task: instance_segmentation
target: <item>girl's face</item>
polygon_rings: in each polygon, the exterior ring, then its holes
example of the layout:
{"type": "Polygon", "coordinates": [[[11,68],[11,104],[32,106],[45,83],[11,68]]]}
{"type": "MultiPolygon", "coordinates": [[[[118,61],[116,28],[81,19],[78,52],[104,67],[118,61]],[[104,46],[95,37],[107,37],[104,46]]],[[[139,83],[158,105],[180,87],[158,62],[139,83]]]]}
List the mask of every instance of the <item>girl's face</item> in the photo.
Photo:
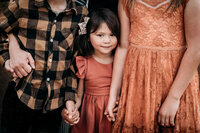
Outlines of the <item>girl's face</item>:
{"type": "Polygon", "coordinates": [[[89,38],[92,45],[94,49],[94,54],[109,55],[111,55],[113,50],[117,45],[118,41],[117,42],[117,37],[114,35],[113,34],[109,28],[108,27],[106,23],[102,23],[99,27],[95,32],[91,33],[90,34],[89,38]]]}

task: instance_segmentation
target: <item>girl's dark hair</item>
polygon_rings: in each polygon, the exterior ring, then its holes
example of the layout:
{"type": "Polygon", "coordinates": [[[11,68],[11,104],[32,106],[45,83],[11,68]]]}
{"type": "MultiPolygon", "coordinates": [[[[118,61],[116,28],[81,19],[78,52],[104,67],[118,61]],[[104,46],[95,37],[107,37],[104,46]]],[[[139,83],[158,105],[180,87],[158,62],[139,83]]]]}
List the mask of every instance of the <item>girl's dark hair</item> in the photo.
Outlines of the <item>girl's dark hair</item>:
{"type": "Polygon", "coordinates": [[[92,11],[88,14],[89,19],[90,18],[86,26],[87,34],[77,36],[75,40],[75,45],[78,51],[78,55],[85,56],[91,56],[94,52],[93,46],[92,45],[89,40],[90,33],[94,33],[100,26],[102,23],[106,23],[108,27],[111,31],[117,38],[117,39],[119,43],[120,33],[120,26],[118,18],[115,14],[115,13],[110,10],[111,9],[103,8],[97,8],[97,9],[90,10],[92,11]]]}

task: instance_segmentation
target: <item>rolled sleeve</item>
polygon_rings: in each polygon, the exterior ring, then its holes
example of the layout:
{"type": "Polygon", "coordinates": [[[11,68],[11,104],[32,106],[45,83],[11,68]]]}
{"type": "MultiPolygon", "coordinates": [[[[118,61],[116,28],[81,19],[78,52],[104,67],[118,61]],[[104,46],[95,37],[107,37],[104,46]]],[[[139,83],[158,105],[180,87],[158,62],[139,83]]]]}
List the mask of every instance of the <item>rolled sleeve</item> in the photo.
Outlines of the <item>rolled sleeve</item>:
{"type": "Polygon", "coordinates": [[[67,80],[67,85],[65,93],[65,101],[66,101],[70,100],[75,101],[75,94],[77,91],[77,78],[74,71],[73,66],[71,66],[68,71],[67,80]]]}

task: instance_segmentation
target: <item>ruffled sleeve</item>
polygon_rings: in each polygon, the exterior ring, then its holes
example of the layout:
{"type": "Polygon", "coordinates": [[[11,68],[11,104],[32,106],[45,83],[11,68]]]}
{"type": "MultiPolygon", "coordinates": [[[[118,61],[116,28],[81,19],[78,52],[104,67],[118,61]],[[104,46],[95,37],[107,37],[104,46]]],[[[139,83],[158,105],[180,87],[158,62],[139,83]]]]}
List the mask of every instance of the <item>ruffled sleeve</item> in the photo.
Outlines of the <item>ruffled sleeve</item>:
{"type": "Polygon", "coordinates": [[[76,59],[76,63],[78,70],[78,72],[76,74],[77,77],[81,79],[84,79],[86,74],[87,66],[87,59],[81,56],[77,56],[76,59]]]}

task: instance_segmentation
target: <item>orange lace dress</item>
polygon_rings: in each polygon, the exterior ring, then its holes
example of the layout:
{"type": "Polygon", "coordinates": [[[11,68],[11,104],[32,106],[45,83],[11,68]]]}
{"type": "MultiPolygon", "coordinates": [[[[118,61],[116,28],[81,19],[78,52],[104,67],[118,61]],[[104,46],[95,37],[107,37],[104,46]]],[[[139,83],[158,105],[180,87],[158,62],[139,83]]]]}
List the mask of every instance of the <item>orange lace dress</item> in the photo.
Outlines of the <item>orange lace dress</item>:
{"type": "Polygon", "coordinates": [[[77,56],[76,58],[76,62],[78,70],[77,76],[81,79],[84,79],[85,88],[83,100],[80,115],[80,120],[77,124],[72,127],[71,133],[111,133],[111,122],[109,122],[104,114],[108,101],[109,97],[111,80],[112,74],[112,63],[108,64],[103,64],[96,61],[93,57],[88,58],[80,57],[82,56],[77,56]]]}
{"type": "Polygon", "coordinates": [[[131,22],[131,30],[129,38],[129,46],[124,68],[123,81],[118,113],[116,121],[113,126],[113,133],[129,132],[138,133],[158,133],[162,132],[185,133],[195,133],[200,132],[200,97],[198,75],[197,73],[182,96],[175,120],[175,127],[171,128],[165,128],[158,125],[157,118],[159,109],[166,97],[178,70],[182,58],[186,48],[186,42],[185,42],[183,18],[184,6],[179,7],[175,12],[170,11],[172,10],[166,11],[170,0],[134,0],[132,8],[126,12],[131,22]]]}

